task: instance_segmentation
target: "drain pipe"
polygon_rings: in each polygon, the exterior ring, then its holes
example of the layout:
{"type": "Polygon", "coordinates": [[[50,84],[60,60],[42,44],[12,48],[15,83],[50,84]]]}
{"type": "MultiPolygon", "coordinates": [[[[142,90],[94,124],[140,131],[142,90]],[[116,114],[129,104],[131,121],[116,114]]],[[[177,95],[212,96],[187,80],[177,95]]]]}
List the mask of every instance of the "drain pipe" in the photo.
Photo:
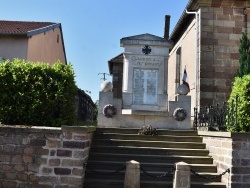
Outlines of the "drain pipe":
{"type": "Polygon", "coordinates": [[[196,19],[195,27],[196,31],[195,42],[195,105],[193,106],[197,107],[197,101],[198,91],[197,87],[198,83],[198,63],[199,59],[197,58],[199,58],[198,53],[199,55],[198,42],[198,36],[200,32],[198,29],[200,28],[198,24],[200,12],[200,10],[196,12],[197,11],[193,11],[191,12],[186,10],[186,13],[189,14],[195,14],[195,21],[196,19]]]}

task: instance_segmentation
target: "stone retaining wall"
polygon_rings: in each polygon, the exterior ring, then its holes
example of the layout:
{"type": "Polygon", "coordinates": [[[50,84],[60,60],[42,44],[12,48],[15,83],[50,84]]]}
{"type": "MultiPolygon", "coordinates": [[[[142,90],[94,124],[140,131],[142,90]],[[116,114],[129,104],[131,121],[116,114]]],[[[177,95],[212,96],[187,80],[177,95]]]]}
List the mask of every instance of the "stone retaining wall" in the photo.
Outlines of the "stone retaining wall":
{"type": "Polygon", "coordinates": [[[0,126],[0,187],[5,188],[31,188],[55,188],[59,187],[76,188],[82,188],[84,179],[85,169],[83,165],[87,159],[92,138],[92,135],[96,128],[73,127],[63,126],[61,128],[41,127],[9,126],[0,126]]]}
{"type": "Polygon", "coordinates": [[[214,164],[216,164],[218,168],[218,172],[221,173],[225,171],[228,167],[230,170],[230,174],[226,174],[222,176],[222,180],[227,186],[227,188],[250,188],[250,133],[241,133],[219,132],[207,132],[199,131],[199,135],[203,136],[203,142],[206,143],[207,148],[210,154],[214,160],[214,164]]]}

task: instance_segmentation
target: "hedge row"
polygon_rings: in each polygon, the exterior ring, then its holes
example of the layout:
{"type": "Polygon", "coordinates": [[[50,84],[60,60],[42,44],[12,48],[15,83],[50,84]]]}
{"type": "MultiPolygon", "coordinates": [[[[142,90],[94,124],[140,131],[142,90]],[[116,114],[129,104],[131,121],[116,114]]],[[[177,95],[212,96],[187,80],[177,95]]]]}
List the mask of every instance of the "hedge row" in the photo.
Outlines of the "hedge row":
{"type": "MultiPolygon", "coordinates": [[[[233,85],[232,91],[229,98],[228,103],[231,104],[233,99],[235,102],[236,96],[237,96],[239,100],[237,104],[237,108],[235,107],[234,106],[234,110],[236,110],[237,116],[237,124],[235,124],[232,126],[228,126],[228,130],[230,131],[237,132],[250,132],[250,74],[242,77],[236,77],[234,82],[233,85]]],[[[230,110],[229,108],[230,111],[232,107],[230,106],[229,106],[230,110]]]]}
{"type": "Polygon", "coordinates": [[[12,62],[6,61],[0,64],[0,120],[3,124],[20,125],[51,126],[60,126],[64,124],[70,125],[74,123],[76,115],[76,111],[74,99],[77,91],[74,79],[74,72],[71,65],[65,65],[57,61],[51,68],[48,64],[42,63],[34,63],[18,59],[14,59],[12,62]]]}

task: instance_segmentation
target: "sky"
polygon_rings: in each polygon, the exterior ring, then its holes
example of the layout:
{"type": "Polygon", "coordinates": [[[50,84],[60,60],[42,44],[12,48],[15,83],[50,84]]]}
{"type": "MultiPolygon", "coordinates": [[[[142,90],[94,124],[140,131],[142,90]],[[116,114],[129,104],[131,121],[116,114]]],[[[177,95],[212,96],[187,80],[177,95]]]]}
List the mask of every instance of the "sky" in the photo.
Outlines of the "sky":
{"type": "MultiPolygon", "coordinates": [[[[103,82],[103,76],[97,74],[102,73],[109,74],[108,65],[109,60],[123,52],[124,48],[120,47],[120,39],[126,37],[148,33],[161,37],[164,35],[164,25],[165,15],[170,15],[170,34],[178,21],[186,6],[189,0],[44,0],[40,1],[24,0],[10,0],[1,2],[0,20],[28,21],[36,21],[61,23],[62,27],[64,42],[68,64],[72,64],[75,74],[75,80],[78,87],[88,93],[94,102],[98,101],[101,83],[103,82]]],[[[112,76],[106,76],[107,80],[112,81],[112,76]]]]}

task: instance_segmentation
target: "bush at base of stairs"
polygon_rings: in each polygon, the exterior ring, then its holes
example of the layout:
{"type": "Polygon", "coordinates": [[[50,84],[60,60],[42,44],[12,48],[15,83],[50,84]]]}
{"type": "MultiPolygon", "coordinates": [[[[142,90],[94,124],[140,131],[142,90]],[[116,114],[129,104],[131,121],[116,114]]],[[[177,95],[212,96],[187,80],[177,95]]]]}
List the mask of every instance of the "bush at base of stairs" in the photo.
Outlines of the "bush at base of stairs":
{"type": "Polygon", "coordinates": [[[74,101],[77,90],[74,79],[74,72],[71,65],[65,65],[57,61],[51,68],[48,64],[42,63],[35,63],[24,61],[25,60],[14,59],[13,62],[6,61],[0,64],[0,120],[2,124],[21,125],[50,126],[60,126],[63,124],[70,124],[74,123],[76,110],[74,101]]]}
{"type": "MultiPolygon", "coordinates": [[[[236,77],[234,82],[233,85],[232,91],[230,97],[228,101],[229,106],[228,106],[230,111],[232,107],[230,104],[231,104],[233,100],[235,101],[237,95],[239,100],[237,104],[237,125],[235,124],[227,127],[229,131],[244,132],[250,132],[250,85],[250,74],[247,75],[243,76],[242,78],[238,77],[236,77]]],[[[234,109],[236,110],[236,108],[234,105],[234,109]]]]}

